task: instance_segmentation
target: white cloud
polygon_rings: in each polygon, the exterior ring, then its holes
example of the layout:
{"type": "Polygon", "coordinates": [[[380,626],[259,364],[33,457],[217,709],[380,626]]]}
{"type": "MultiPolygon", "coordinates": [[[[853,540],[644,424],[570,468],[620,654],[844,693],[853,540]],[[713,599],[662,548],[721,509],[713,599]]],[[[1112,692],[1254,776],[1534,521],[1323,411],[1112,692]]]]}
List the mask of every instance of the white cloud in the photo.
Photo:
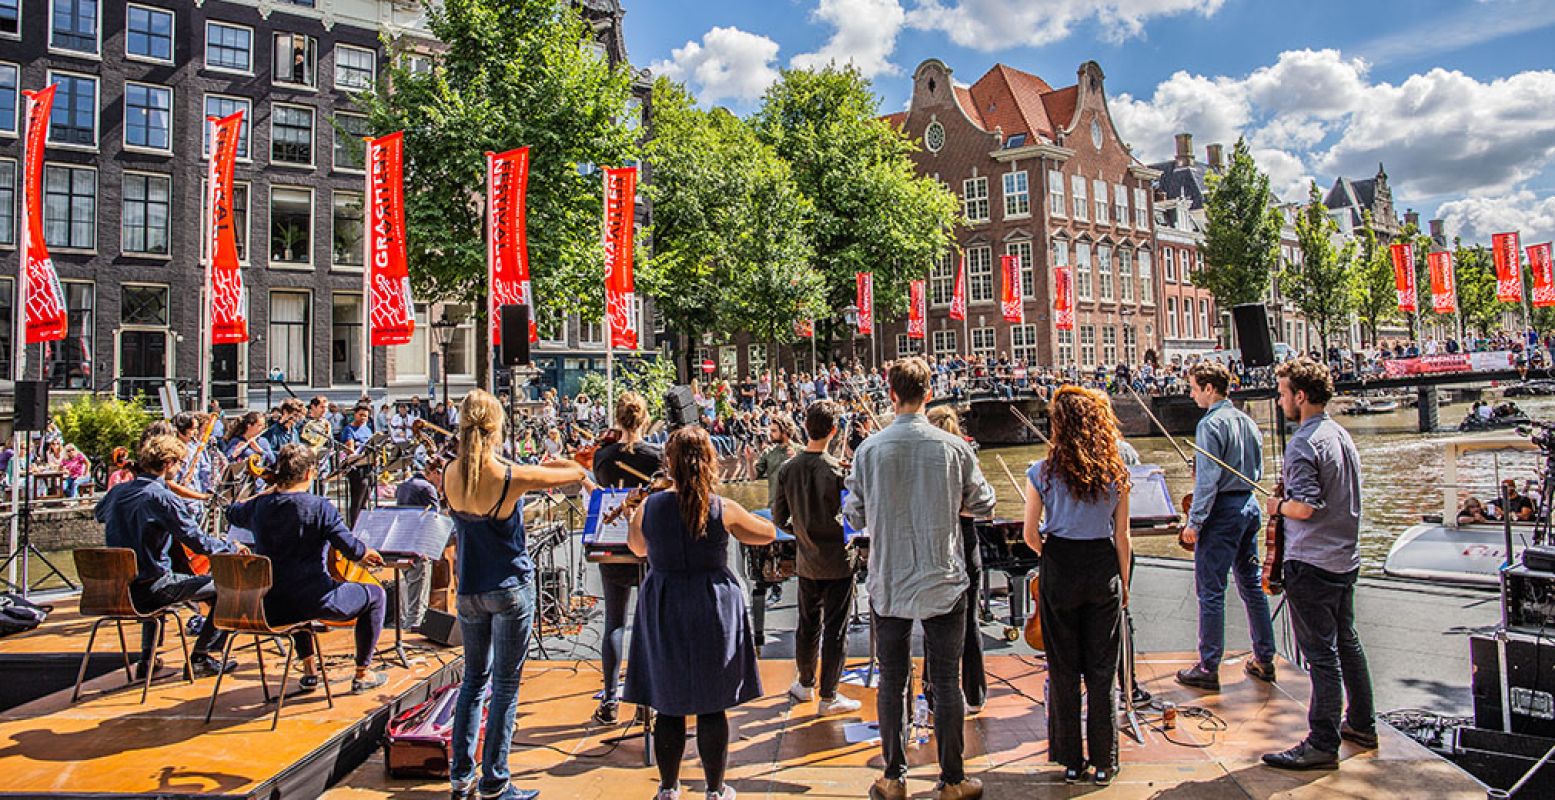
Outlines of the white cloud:
{"type": "Polygon", "coordinates": [[[1116,42],[1143,35],[1144,23],[1151,18],[1186,13],[1198,13],[1207,17],[1219,10],[1225,0],[1109,0],[1105,2],[1090,0],[1047,0],[1041,3],[1030,0],[922,0],[907,16],[908,24],[915,29],[943,31],[957,45],[987,52],[1022,46],[1040,46],[1067,38],[1076,25],[1093,20],[1101,27],[1103,38],[1116,42]]]}
{"type": "Polygon", "coordinates": [[[1448,237],[1459,236],[1467,243],[1488,243],[1493,232],[1518,231],[1524,244],[1533,244],[1555,238],[1555,197],[1548,196],[1539,198],[1532,191],[1522,190],[1507,195],[1471,197],[1445,202],[1438,207],[1436,217],[1444,220],[1448,237]]]}
{"type": "Polygon", "coordinates": [[[895,48],[897,37],[905,21],[906,15],[898,0],[821,0],[811,18],[830,25],[835,29],[833,35],[818,51],[796,55],[791,62],[794,67],[803,69],[823,67],[830,63],[851,63],[867,77],[901,74],[901,68],[889,60],[895,48]]]}
{"type": "Polygon", "coordinates": [[[1480,0],[1444,14],[1425,15],[1419,23],[1407,28],[1392,31],[1355,48],[1370,61],[1377,64],[1433,57],[1512,35],[1519,35],[1555,24],[1555,0],[1480,0]]]}
{"type": "Polygon", "coordinates": [[[688,84],[702,103],[713,103],[727,100],[746,102],[758,99],[779,76],[774,64],[779,50],[778,43],[769,38],[731,27],[713,27],[703,37],[701,43],[689,41],[682,47],[674,49],[670,60],[653,62],[649,67],[651,71],[688,84]]]}

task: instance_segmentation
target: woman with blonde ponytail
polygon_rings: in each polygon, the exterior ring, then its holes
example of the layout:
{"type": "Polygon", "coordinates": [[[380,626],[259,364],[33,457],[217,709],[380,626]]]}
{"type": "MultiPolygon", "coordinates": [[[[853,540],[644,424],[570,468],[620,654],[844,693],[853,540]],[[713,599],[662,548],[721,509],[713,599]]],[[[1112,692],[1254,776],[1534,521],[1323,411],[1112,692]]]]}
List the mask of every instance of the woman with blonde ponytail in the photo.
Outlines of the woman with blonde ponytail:
{"type": "Polygon", "coordinates": [[[586,480],[586,470],[571,460],[556,460],[534,466],[516,465],[499,457],[506,419],[500,404],[490,393],[476,388],[461,403],[458,455],[445,472],[444,489],[457,533],[459,582],[458,613],[464,646],[465,670],[453,723],[451,778],[453,798],[469,797],[477,785],[473,754],[480,731],[482,697],[489,682],[491,693],[478,787],[482,800],[523,800],[539,793],[518,790],[510,784],[508,762],[521,672],[528,644],[535,604],[533,563],[528,554],[523,523],[523,495],[528,491],[549,490],[586,480]]]}

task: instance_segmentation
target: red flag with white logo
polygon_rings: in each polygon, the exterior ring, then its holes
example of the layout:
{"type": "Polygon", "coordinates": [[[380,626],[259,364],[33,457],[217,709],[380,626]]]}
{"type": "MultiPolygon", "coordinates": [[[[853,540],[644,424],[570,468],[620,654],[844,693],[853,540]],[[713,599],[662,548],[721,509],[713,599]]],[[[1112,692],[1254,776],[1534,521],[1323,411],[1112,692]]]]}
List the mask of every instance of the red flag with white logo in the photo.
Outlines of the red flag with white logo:
{"type": "Polygon", "coordinates": [[[955,276],[953,295],[949,310],[949,318],[953,320],[962,321],[966,320],[966,288],[965,284],[966,268],[965,254],[963,253],[960,259],[959,266],[955,276]]]}
{"type": "Polygon", "coordinates": [[[872,273],[858,272],[856,278],[857,331],[861,335],[873,335],[873,294],[872,273]]]}
{"type": "Polygon", "coordinates": [[[26,250],[26,290],[24,304],[25,344],[64,340],[69,326],[62,288],[47,248],[44,232],[43,191],[43,166],[49,120],[57,86],[52,84],[42,90],[22,92],[26,99],[26,131],[24,223],[22,227],[26,250]]]}
{"type": "Polygon", "coordinates": [[[1552,255],[1550,242],[1528,247],[1527,252],[1529,267],[1532,274],[1532,306],[1537,307],[1555,306],[1555,274],[1552,274],[1552,255]]]}
{"type": "Polygon", "coordinates": [[[1024,322],[1023,303],[1020,271],[1021,267],[1019,257],[1014,255],[1003,255],[1001,259],[1002,284],[1001,307],[1004,321],[1020,324],[1024,322]]]}
{"type": "Polygon", "coordinates": [[[505,305],[530,305],[529,338],[531,344],[538,341],[537,328],[531,293],[531,281],[527,256],[526,193],[529,170],[529,147],[522,147],[499,154],[487,152],[487,191],[488,195],[487,234],[487,261],[490,292],[488,296],[488,318],[492,346],[501,347],[500,308],[505,305]]]}
{"type": "Polygon", "coordinates": [[[1522,278],[1521,274],[1519,234],[1514,232],[1492,234],[1492,249],[1497,279],[1497,300],[1501,302],[1521,302],[1523,298],[1522,278]]]}
{"type": "Polygon", "coordinates": [[[926,305],[925,280],[915,280],[910,282],[909,289],[910,308],[907,332],[910,339],[924,339],[926,334],[926,305]]]}
{"type": "Polygon", "coordinates": [[[1410,313],[1417,311],[1417,298],[1414,258],[1411,243],[1404,242],[1392,244],[1390,250],[1395,276],[1395,284],[1398,308],[1401,312],[1410,313]]]}
{"type": "Polygon", "coordinates": [[[414,330],[414,306],[407,266],[403,185],[403,132],[396,132],[386,136],[366,139],[367,179],[367,230],[370,346],[404,345],[411,341],[414,330]]]}
{"type": "Polygon", "coordinates": [[[1428,253],[1427,260],[1431,283],[1433,310],[1439,314],[1451,314],[1457,311],[1456,287],[1452,253],[1447,251],[1428,253]]]}
{"type": "Polygon", "coordinates": [[[611,347],[637,349],[638,333],[633,311],[635,304],[633,257],[635,198],[637,171],[635,167],[606,169],[604,178],[605,212],[604,235],[605,263],[606,320],[611,347]]]}
{"type": "Polygon", "coordinates": [[[211,343],[217,345],[241,343],[249,340],[246,315],[247,298],[237,250],[234,208],[234,167],[245,113],[241,110],[224,118],[206,118],[212,129],[212,148],[207,177],[208,241],[209,262],[211,343]]]}
{"type": "Polygon", "coordinates": [[[794,331],[797,338],[813,338],[814,334],[814,321],[810,319],[797,319],[794,324],[794,331]]]}
{"type": "Polygon", "coordinates": [[[1062,331],[1072,331],[1074,326],[1074,303],[1071,267],[1063,265],[1054,267],[1055,290],[1054,295],[1054,311],[1055,329],[1062,331]]]}

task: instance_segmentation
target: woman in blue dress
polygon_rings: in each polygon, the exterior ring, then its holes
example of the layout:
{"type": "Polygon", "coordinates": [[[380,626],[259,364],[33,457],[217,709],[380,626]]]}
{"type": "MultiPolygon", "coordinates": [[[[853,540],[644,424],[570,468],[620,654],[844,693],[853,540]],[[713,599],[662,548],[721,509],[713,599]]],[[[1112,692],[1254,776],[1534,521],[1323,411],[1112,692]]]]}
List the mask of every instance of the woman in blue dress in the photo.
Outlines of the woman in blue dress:
{"type": "Polygon", "coordinates": [[[665,447],[665,461],[675,488],[649,496],[631,517],[628,543],[633,552],[648,559],[648,572],[641,586],[622,700],[658,711],[653,744],[661,780],[657,800],[679,800],[678,778],[686,739],[686,716],[696,716],[698,754],[703,762],[708,800],[732,800],[736,792],[724,783],[729,736],[726,710],[762,695],[757,658],[743,590],[728,565],[729,537],[751,546],[769,545],[776,538],[773,525],[716,493],[718,460],[707,431],[695,425],[675,430],[665,447]]]}

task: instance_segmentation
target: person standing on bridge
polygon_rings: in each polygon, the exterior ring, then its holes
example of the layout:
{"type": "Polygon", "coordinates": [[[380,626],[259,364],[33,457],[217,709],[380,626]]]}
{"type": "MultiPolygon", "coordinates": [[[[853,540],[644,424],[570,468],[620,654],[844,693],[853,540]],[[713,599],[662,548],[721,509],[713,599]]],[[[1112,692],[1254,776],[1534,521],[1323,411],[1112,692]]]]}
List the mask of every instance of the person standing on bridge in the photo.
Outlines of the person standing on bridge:
{"type": "Polygon", "coordinates": [[[1178,683],[1208,691],[1220,691],[1219,667],[1224,651],[1224,606],[1229,572],[1235,575],[1237,588],[1246,608],[1254,656],[1243,664],[1247,674],[1267,682],[1275,681],[1275,640],[1270,612],[1262,587],[1256,540],[1260,527],[1260,511],[1248,480],[1257,481],[1262,477],[1261,434],[1254,420],[1234,407],[1227,397],[1231,376],[1225,365],[1207,360],[1193,366],[1188,373],[1190,394],[1195,403],[1206,411],[1196,427],[1195,442],[1200,451],[1194,464],[1195,480],[1193,500],[1181,538],[1194,552],[1195,582],[1199,608],[1198,635],[1198,663],[1177,673],[1178,683]],[[1229,466],[1237,475],[1223,467],[1215,459],[1229,466]]]}

